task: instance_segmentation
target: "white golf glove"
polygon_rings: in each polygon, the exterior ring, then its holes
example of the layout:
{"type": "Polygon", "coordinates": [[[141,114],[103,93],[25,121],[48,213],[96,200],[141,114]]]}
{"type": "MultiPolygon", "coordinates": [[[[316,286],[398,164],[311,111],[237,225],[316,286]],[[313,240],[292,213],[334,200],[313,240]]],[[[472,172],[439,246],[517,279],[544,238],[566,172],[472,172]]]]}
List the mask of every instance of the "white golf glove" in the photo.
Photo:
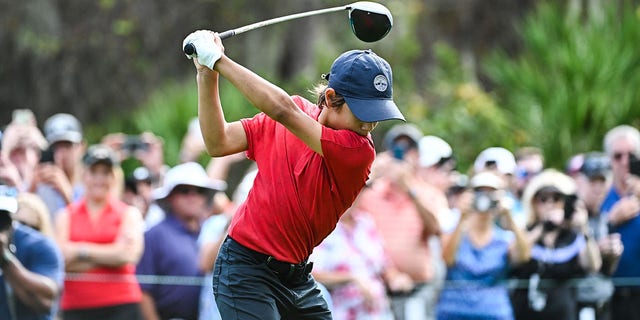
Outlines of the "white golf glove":
{"type": "Polygon", "coordinates": [[[188,35],[183,41],[183,47],[189,43],[190,43],[195,47],[196,51],[193,55],[187,55],[188,58],[196,57],[199,63],[206,66],[212,70],[217,60],[221,59],[222,52],[218,45],[215,42],[215,37],[210,31],[202,30],[198,30],[188,35]]]}

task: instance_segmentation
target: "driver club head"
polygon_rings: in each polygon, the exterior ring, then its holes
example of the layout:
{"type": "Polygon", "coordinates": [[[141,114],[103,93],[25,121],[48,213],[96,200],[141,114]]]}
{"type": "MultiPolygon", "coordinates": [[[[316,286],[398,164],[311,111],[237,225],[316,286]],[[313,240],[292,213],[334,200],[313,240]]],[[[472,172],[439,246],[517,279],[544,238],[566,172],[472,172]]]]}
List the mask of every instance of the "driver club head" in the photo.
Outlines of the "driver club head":
{"type": "Polygon", "coordinates": [[[386,36],[392,28],[393,20],[391,13],[384,5],[378,3],[366,1],[360,1],[349,6],[349,18],[351,27],[353,32],[357,38],[365,42],[374,42],[380,40],[386,36]]]}

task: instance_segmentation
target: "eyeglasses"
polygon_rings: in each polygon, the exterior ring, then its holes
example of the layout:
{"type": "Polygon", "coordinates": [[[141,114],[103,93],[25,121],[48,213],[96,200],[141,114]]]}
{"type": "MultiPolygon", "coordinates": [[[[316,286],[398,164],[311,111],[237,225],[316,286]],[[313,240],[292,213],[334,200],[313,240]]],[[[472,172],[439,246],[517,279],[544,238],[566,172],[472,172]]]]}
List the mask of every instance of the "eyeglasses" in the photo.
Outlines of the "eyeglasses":
{"type": "Polygon", "coordinates": [[[201,195],[207,195],[208,191],[207,189],[199,187],[194,186],[178,185],[173,189],[173,193],[184,195],[196,194],[201,195]]]}
{"type": "Polygon", "coordinates": [[[534,200],[539,203],[546,203],[550,202],[553,203],[557,203],[564,199],[563,195],[558,193],[547,193],[543,194],[539,194],[534,197],[534,200]]]}
{"type": "Polygon", "coordinates": [[[624,156],[626,156],[629,158],[633,157],[634,155],[634,153],[630,152],[614,152],[613,155],[613,159],[616,161],[621,161],[624,156]]]}

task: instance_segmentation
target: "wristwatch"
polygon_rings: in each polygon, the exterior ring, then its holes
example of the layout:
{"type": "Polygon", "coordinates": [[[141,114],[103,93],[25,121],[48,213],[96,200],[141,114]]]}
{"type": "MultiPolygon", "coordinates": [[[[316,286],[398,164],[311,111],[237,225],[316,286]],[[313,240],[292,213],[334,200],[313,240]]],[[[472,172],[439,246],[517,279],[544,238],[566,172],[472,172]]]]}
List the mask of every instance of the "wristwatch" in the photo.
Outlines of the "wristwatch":
{"type": "Polygon", "coordinates": [[[84,247],[80,247],[78,253],[78,259],[81,261],[86,261],[89,259],[89,255],[86,248],[83,246],[84,247]]]}

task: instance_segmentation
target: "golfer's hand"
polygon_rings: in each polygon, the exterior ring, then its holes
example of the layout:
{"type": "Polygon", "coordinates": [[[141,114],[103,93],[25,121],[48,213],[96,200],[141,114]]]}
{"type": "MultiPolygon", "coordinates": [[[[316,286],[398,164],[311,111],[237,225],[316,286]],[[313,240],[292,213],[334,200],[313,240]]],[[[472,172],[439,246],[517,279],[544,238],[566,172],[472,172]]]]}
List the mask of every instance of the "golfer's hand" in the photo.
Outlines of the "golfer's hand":
{"type": "MultiPolygon", "coordinates": [[[[190,43],[195,47],[196,53],[191,56],[187,56],[188,58],[195,57],[194,64],[197,61],[200,65],[205,66],[212,70],[213,70],[215,64],[222,56],[224,48],[218,35],[212,31],[204,30],[198,30],[188,35],[183,41],[183,49],[186,44],[190,43]]],[[[199,67],[197,63],[195,67],[199,67]]]]}

